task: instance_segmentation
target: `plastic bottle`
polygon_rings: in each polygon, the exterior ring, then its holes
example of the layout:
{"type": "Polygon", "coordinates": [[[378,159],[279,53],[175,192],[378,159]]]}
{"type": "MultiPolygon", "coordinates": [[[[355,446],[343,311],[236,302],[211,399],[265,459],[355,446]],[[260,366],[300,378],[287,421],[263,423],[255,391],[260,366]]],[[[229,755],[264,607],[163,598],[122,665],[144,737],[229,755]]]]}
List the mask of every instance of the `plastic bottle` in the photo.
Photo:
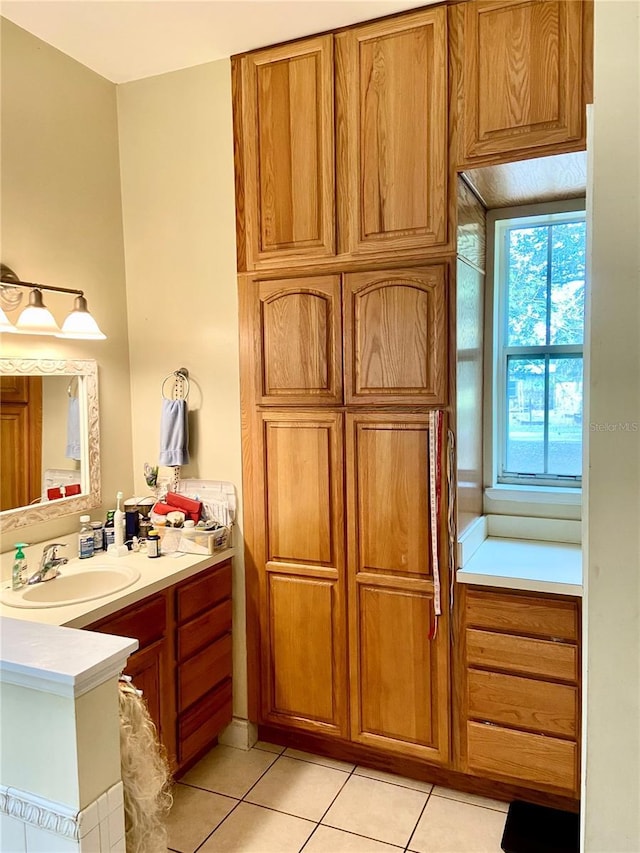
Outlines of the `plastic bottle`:
{"type": "Polygon", "coordinates": [[[92,521],[91,524],[94,534],[94,556],[97,551],[102,551],[104,547],[104,540],[103,525],[101,521],[92,521]]]}
{"type": "Polygon", "coordinates": [[[17,549],[15,554],[12,572],[12,589],[15,590],[19,589],[26,584],[28,574],[27,561],[22,548],[27,547],[27,543],[16,543],[14,547],[17,549]]]}
{"type": "Polygon", "coordinates": [[[158,531],[152,528],[149,532],[147,539],[147,556],[151,558],[156,558],[160,556],[160,537],[158,531]]]}
{"type": "Polygon", "coordinates": [[[90,515],[82,515],[80,518],[81,527],[79,535],[79,558],[83,559],[92,557],[94,553],[94,532],[90,522],[90,515]]]}
{"type": "Polygon", "coordinates": [[[104,535],[103,540],[104,544],[103,547],[106,552],[110,544],[114,544],[115,538],[114,518],[115,510],[107,510],[106,520],[103,531],[104,535]]]}
{"type": "Polygon", "coordinates": [[[123,494],[120,490],[117,494],[117,507],[114,514],[114,527],[115,533],[114,538],[114,542],[117,547],[121,546],[125,544],[125,513],[122,508],[121,503],[123,498],[123,494]]]}

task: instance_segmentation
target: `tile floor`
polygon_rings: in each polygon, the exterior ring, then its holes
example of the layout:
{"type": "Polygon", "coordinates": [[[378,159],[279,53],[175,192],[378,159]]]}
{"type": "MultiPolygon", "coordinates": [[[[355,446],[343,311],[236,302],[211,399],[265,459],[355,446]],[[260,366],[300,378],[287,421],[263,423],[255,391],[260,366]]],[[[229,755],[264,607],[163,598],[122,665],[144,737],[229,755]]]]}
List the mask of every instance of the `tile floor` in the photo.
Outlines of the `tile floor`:
{"type": "Polygon", "coordinates": [[[499,853],[508,804],[467,794],[271,744],[260,742],[247,752],[219,744],[177,783],[174,790],[174,803],[169,820],[169,849],[181,853],[298,853],[400,853],[499,853]]]}

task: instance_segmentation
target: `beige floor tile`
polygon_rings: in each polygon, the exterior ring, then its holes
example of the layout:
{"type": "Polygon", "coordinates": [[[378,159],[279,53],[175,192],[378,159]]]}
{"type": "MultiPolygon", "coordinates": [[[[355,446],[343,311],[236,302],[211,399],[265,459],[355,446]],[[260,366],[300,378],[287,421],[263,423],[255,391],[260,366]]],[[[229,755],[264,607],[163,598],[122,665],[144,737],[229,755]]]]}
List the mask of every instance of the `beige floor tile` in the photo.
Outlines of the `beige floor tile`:
{"type": "Polygon", "coordinates": [[[338,770],[282,756],[247,795],[246,801],[302,817],[318,821],[322,816],[347,779],[349,774],[338,770]]]}
{"type": "Polygon", "coordinates": [[[253,748],[258,749],[269,752],[280,754],[285,751],[285,747],[267,742],[261,741],[257,741],[253,748]]]}
{"type": "Polygon", "coordinates": [[[300,818],[263,808],[243,802],[215,832],[200,849],[197,853],[297,853],[302,847],[314,828],[314,823],[300,818]]]}
{"type": "Polygon", "coordinates": [[[254,749],[247,751],[226,746],[218,745],[212,750],[182,778],[183,782],[233,797],[242,798],[251,787],[278,757],[276,754],[254,749]]]}
{"type": "Polygon", "coordinates": [[[409,850],[418,853],[501,853],[501,841],[506,818],[503,813],[441,797],[431,796],[409,845],[409,850]]]}
{"type": "Polygon", "coordinates": [[[177,783],[173,790],[174,800],[167,824],[170,848],[181,853],[192,853],[237,804],[237,800],[177,783]]]}
{"type": "Polygon", "coordinates": [[[509,803],[469,793],[454,790],[439,786],[435,786],[431,794],[442,797],[503,812],[508,812],[509,807],[509,803]]]}
{"type": "Polygon", "coordinates": [[[394,846],[327,826],[319,825],[304,849],[304,853],[398,853],[404,848],[394,846]]]}
{"type": "Polygon", "coordinates": [[[417,822],[427,798],[425,793],[365,777],[352,775],[321,823],[399,846],[405,846],[417,822]]]}
{"type": "Polygon", "coordinates": [[[288,757],[306,761],[346,772],[351,772],[354,768],[354,764],[345,762],[327,757],[291,748],[287,748],[283,754],[288,757]]]}
{"type": "Polygon", "coordinates": [[[353,774],[406,787],[425,793],[430,793],[434,784],[400,776],[387,772],[361,766],[357,766],[353,774]]]}

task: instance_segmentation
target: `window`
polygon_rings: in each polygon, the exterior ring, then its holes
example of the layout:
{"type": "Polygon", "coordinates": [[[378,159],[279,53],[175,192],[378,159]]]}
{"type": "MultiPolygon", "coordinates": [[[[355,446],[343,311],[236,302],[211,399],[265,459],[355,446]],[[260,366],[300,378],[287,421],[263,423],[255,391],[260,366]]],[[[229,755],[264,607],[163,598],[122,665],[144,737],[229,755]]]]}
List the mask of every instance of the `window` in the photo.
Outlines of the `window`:
{"type": "Polygon", "coordinates": [[[495,415],[498,421],[494,426],[497,482],[503,484],[576,487],[581,486],[582,464],[583,369],[586,226],[584,210],[499,220],[495,221],[495,292],[497,299],[495,337],[495,415]]]}

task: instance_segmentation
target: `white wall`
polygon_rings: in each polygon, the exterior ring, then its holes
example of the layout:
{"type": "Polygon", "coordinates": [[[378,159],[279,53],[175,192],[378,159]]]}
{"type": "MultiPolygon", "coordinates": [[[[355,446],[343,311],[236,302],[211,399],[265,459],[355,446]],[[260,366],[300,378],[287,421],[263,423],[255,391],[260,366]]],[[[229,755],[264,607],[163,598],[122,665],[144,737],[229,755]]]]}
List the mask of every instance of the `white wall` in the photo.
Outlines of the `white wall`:
{"type": "MultiPolygon", "coordinates": [[[[118,86],[118,104],[131,368],[131,405],[133,424],[133,464],[136,491],[144,494],[143,463],[157,463],[162,380],[173,371],[182,366],[190,370],[191,388],[189,396],[191,464],[182,468],[182,476],[231,481],[241,493],[241,463],[238,328],[230,61],[224,60],[118,86]]],[[[243,549],[240,524],[235,532],[238,555],[234,563],[234,714],[246,718],[246,658],[243,549]]]]}
{"type": "Polygon", "coordinates": [[[591,227],[592,243],[590,323],[591,331],[589,464],[586,528],[586,623],[587,687],[583,811],[585,852],[636,853],[640,848],[640,312],[640,178],[638,162],[640,151],[640,4],[623,0],[597,0],[595,7],[595,83],[591,161],[592,174],[591,227]]]}

